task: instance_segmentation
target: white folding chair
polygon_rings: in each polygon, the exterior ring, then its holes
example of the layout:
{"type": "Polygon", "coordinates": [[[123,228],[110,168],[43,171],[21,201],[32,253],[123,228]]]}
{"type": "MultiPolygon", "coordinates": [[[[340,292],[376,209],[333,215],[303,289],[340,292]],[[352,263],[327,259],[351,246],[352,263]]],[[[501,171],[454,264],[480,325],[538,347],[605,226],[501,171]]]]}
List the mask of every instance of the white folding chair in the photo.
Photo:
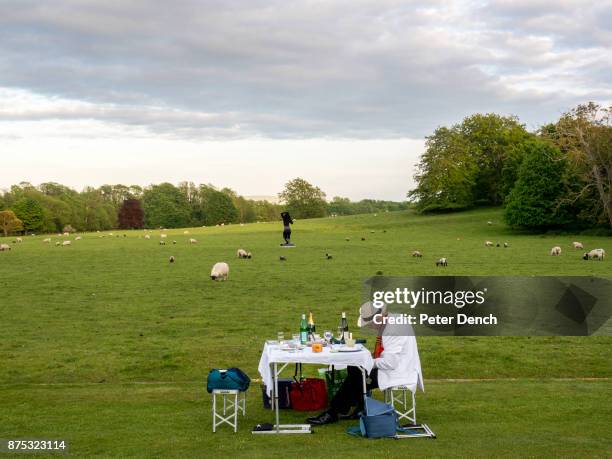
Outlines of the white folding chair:
{"type": "Polygon", "coordinates": [[[246,414],[246,391],[241,392],[237,390],[219,389],[215,389],[212,391],[213,401],[212,407],[213,419],[213,433],[216,432],[216,427],[224,423],[228,424],[234,428],[234,432],[237,432],[238,414],[241,410],[244,417],[246,414]],[[217,395],[222,396],[222,414],[217,412],[217,395]],[[242,392],[242,397],[239,396],[242,392]]]}
{"type": "Polygon", "coordinates": [[[390,404],[394,407],[398,417],[398,421],[401,422],[404,418],[412,423],[410,424],[416,424],[416,402],[415,398],[416,386],[401,385],[389,388],[385,390],[385,402],[390,404]],[[407,396],[407,392],[410,392],[410,401],[407,396]]]}

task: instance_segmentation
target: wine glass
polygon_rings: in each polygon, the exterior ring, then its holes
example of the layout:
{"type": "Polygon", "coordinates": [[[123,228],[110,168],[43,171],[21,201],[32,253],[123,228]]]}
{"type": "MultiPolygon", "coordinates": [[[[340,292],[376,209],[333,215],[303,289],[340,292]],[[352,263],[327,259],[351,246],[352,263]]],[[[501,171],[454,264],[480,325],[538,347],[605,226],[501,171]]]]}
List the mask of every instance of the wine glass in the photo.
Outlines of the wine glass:
{"type": "Polygon", "coordinates": [[[331,343],[332,337],[333,339],[333,334],[331,330],[325,330],[324,332],[324,336],[325,340],[329,343],[331,343]]]}

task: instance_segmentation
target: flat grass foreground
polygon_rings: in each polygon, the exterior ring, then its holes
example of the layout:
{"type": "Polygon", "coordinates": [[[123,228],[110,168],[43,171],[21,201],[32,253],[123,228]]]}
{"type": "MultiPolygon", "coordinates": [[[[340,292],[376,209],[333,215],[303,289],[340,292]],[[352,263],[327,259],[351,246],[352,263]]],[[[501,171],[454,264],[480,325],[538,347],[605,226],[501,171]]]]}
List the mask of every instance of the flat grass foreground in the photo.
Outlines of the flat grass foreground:
{"type": "MultiPolygon", "coordinates": [[[[525,235],[513,233],[503,224],[499,210],[480,210],[450,215],[420,216],[407,212],[299,221],[294,226],[295,249],[280,249],[282,224],[265,223],[167,231],[166,246],[159,246],[160,230],[153,231],[148,241],[144,231],[89,233],[68,247],[43,242],[45,236],[25,237],[23,244],[11,244],[10,252],[0,252],[0,438],[65,438],[70,444],[69,454],[78,457],[212,457],[295,457],[366,456],[381,457],[433,456],[478,457],[605,457],[612,449],[609,427],[612,421],[611,337],[419,337],[426,392],[417,394],[417,416],[437,433],[439,439],[371,440],[353,438],[344,432],[355,420],[318,428],[309,436],[253,436],[249,430],[258,422],[272,422],[271,412],[262,409],[260,383],[254,382],[248,394],[247,416],[239,420],[239,433],[233,434],[226,425],[213,435],[211,425],[211,399],[203,386],[210,368],[237,366],[258,380],[257,366],[264,340],[275,338],[279,330],[289,335],[298,329],[300,314],[312,309],[319,330],[335,330],[341,311],[346,311],[354,333],[362,280],[381,270],[385,275],[590,275],[611,277],[611,262],[584,261],[570,244],[577,239],[588,249],[601,247],[612,253],[610,238],[566,235],[525,235]],[[226,260],[231,266],[228,282],[212,282],[209,276],[213,263],[226,260]],[[235,259],[238,247],[253,252],[252,260],[235,259]],[[484,240],[509,243],[509,248],[484,248],[484,240]],[[548,253],[555,244],[563,247],[561,257],[551,257],[548,253]],[[448,268],[435,268],[438,257],[448,257],[448,268]],[[409,255],[417,248],[425,255],[420,260],[409,255]]],[[[301,423],[308,413],[282,412],[282,420],[301,423]]]]}

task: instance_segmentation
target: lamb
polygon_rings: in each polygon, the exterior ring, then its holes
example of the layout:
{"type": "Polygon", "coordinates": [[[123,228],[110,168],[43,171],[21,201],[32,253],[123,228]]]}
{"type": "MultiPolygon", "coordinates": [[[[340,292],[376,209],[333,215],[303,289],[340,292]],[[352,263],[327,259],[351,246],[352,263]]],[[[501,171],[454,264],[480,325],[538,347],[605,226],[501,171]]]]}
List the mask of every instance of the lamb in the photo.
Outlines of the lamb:
{"type": "Polygon", "coordinates": [[[51,238],[47,238],[42,241],[45,243],[49,243],[51,242],[51,238]]]}
{"type": "Polygon", "coordinates": [[[76,238],[75,236],[75,241],[78,241],[82,239],[82,237],[81,236],[77,236],[76,238]]]}
{"type": "Polygon", "coordinates": [[[250,259],[252,258],[252,254],[251,252],[247,252],[247,257],[245,258],[250,259]]]}
{"type": "Polygon", "coordinates": [[[447,258],[443,257],[436,261],[436,266],[442,266],[446,267],[447,265],[447,258]]]}
{"type": "Polygon", "coordinates": [[[331,254],[327,253],[326,254],[326,259],[329,260],[333,259],[333,256],[331,254]]]}
{"type": "Polygon", "coordinates": [[[242,249],[238,249],[236,253],[236,256],[241,259],[246,258],[248,254],[246,250],[242,249]]]}
{"type": "Polygon", "coordinates": [[[0,251],[10,251],[11,249],[11,247],[7,244],[0,244],[0,251]]]}
{"type": "Polygon", "coordinates": [[[224,262],[217,262],[213,267],[211,271],[211,275],[210,276],[212,280],[227,280],[229,273],[229,265],[224,262]]]}
{"type": "Polygon", "coordinates": [[[72,242],[68,240],[69,241],[64,241],[62,242],[62,246],[69,246],[73,243],[72,242]]]}
{"type": "Polygon", "coordinates": [[[488,247],[493,247],[493,245],[494,245],[492,241],[485,241],[485,246],[488,247]]]}
{"type": "Polygon", "coordinates": [[[586,260],[592,259],[594,258],[603,261],[603,260],[605,256],[605,250],[600,248],[598,249],[594,249],[589,252],[585,253],[584,252],[583,259],[586,260]]]}
{"type": "Polygon", "coordinates": [[[164,233],[160,234],[160,237],[163,238],[167,238],[167,234],[162,234],[164,233]]]}
{"type": "Polygon", "coordinates": [[[197,240],[193,238],[190,238],[189,243],[192,244],[197,244],[197,240]]]}
{"type": "Polygon", "coordinates": [[[552,256],[559,256],[561,253],[561,247],[557,246],[556,246],[551,249],[550,254],[552,256]]]}
{"type": "Polygon", "coordinates": [[[164,241],[159,241],[159,245],[166,245],[166,242],[164,241]]]}
{"type": "Polygon", "coordinates": [[[508,248],[509,246],[510,245],[506,242],[504,242],[503,246],[505,247],[503,248],[508,248]]]}
{"type": "Polygon", "coordinates": [[[420,258],[422,257],[422,253],[420,251],[416,250],[412,253],[412,257],[416,257],[420,258]]]}
{"type": "Polygon", "coordinates": [[[24,240],[20,237],[17,237],[16,240],[17,243],[22,243],[23,241],[24,240]]]}
{"type": "Polygon", "coordinates": [[[582,249],[584,248],[582,243],[577,241],[574,241],[572,244],[574,249],[582,249]]]}
{"type": "Polygon", "coordinates": [[[172,256],[169,258],[169,263],[173,263],[175,262],[175,258],[176,257],[172,256]]]}
{"type": "Polygon", "coordinates": [[[279,259],[281,261],[287,261],[287,258],[284,256],[280,256],[279,259]]]}
{"type": "Polygon", "coordinates": [[[149,239],[151,238],[149,234],[147,234],[143,237],[148,240],[149,239]]]}

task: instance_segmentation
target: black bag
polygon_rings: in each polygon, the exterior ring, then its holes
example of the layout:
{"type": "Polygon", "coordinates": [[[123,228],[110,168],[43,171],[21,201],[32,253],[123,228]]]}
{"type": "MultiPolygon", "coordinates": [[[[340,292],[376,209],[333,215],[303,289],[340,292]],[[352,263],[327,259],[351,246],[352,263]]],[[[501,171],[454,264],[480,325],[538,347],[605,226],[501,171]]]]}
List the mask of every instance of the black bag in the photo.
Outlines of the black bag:
{"type": "MultiPolygon", "coordinates": [[[[293,381],[291,378],[278,378],[279,400],[279,408],[284,409],[291,409],[291,402],[290,395],[291,385],[293,381]]],[[[267,394],[265,385],[262,385],[262,389],[263,405],[265,409],[271,409],[271,405],[270,398],[267,394]]]]}

